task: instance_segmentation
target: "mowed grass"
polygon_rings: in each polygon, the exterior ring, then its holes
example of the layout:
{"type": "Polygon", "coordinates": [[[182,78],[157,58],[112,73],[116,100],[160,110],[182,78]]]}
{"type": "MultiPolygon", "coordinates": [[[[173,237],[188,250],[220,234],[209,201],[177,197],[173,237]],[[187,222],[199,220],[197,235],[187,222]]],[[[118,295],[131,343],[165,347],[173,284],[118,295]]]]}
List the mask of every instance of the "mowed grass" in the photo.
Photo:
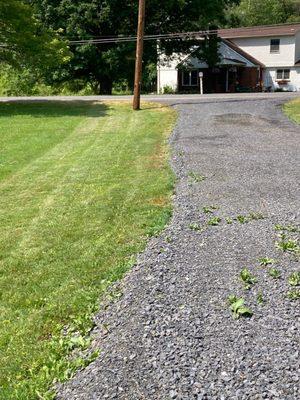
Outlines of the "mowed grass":
{"type": "Polygon", "coordinates": [[[295,122],[299,124],[300,124],[300,98],[299,98],[286,103],[283,107],[283,109],[287,116],[295,122]]]}
{"type": "MultiPolygon", "coordinates": [[[[169,108],[149,105],[139,112],[132,112],[130,104],[110,103],[105,104],[80,102],[61,103],[0,103],[0,283],[0,399],[20,399],[51,398],[52,394],[47,391],[53,381],[70,377],[75,366],[65,357],[74,347],[87,347],[85,336],[91,326],[90,317],[99,298],[109,283],[119,278],[132,264],[132,256],[144,248],[147,237],[161,231],[170,216],[170,198],[173,186],[173,176],[168,164],[167,138],[175,122],[175,112],[169,108]],[[64,326],[65,338],[61,333],[64,326]]],[[[79,359],[78,366],[87,362],[79,359]]]]}

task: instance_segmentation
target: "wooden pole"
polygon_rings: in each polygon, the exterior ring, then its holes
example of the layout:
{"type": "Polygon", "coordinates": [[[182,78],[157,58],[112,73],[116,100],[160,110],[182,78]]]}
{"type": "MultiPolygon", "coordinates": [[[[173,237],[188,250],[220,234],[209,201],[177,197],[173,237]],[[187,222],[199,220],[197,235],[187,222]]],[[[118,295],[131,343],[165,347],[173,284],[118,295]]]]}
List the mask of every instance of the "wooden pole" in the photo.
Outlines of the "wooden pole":
{"type": "Polygon", "coordinates": [[[138,26],[137,35],[136,55],[135,70],[134,89],[133,110],[140,110],[140,95],[141,91],[142,71],[143,48],[144,40],[145,13],[145,0],[139,0],[138,26]]]}

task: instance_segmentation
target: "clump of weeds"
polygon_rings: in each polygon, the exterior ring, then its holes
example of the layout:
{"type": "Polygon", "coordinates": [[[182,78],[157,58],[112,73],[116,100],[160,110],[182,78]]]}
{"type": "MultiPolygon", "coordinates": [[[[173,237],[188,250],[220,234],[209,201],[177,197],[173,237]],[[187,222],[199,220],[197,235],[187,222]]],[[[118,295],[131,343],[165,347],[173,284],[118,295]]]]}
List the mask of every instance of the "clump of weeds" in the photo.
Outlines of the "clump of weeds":
{"type": "Polygon", "coordinates": [[[251,212],[253,213],[249,213],[249,215],[238,215],[233,219],[242,224],[243,224],[247,223],[253,220],[258,220],[263,219],[265,218],[263,214],[259,213],[257,213],[251,212]]]}
{"type": "Polygon", "coordinates": [[[276,247],[280,250],[284,252],[288,252],[292,253],[296,255],[300,254],[300,248],[298,240],[296,239],[291,238],[287,237],[287,235],[283,233],[282,233],[280,234],[279,235],[279,240],[280,241],[276,242],[276,247]]]}
{"type": "Polygon", "coordinates": [[[240,277],[244,285],[244,288],[248,290],[252,287],[252,285],[256,283],[257,281],[257,279],[251,273],[247,268],[244,268],[240,273],[240,277]]]}
{"type": "Polygon", "coordinates": [[[265,302],[265,300],[264,300],[262,292],[259,292],[257,295],[257,302],[259,305],[263,305],[265,302]]]}
{"type": "Polygon", "coordinates": [[[203,207],[203,212],[206,213],[213,213],[214,211],[219,209],[219,207],[212,205],[211,206],[207,206],[203,207]]]}
{"type": "Polygon", "coordinates": [[[195,231],[199,231],[201,230],[201,226],[197,223],[191,223],[189,226],[190,229],[195,231]]]}
{"type": "Polygon", "coordinates": [[[189,177],[191,181],[195,182],[193,183],[198,183],[203,181],[207,178],[206,177],[193,171],[190,171],[188,174],[189,177]]]}
{"type": "Polygon", "coordinates": [[[241,215],[237,215],[239,216],[235,217],[235,220],[242,224],[248,223],[249,222],[249,218],[247,216],[241,215]]]}
{"type": "Polygon", "coordinates": [[[225,220],[227,224],[232,224],[233,222],[232,218],[228,217],[226,217],[225,220]]]}
{"type": "Polygon", "coordinates": [[[270,276],[274,279],[279,279],[281,276],[281,274],[279,270],[275,268],[270,268],[268,271],[269,276],[270,276]]]}
{"type": "Polygon", "coordinates": [[[232,314],[234,319],[238,319],[241,317],[251,317],[253,314],[251,310],[251,309],[246,306],[245,305],[245,300],[234,295],[229,295],[228,300],[232,314]]]}
{"type": "Polygon", "coordinates": [[[291,286],[300,286],[300,272],[298,271],[296,272],[294,272],[289,276],[288,281],[291,286]]]}
{"type": "Polygon", "coordinates": [[[213,217],[208,221],[208,225],[212,226],[216,226],[220,224],[221,220],[221,218],[219,217],[213,217]]]}
{"type": "Polygon", "coordinates": [[[291,300],[292,301],[299,300],[300,298],[300,290],[298,289],[295,289],[288,291],[287,296],[287,298],[291,300]]]}
{"type": "Polygon", "coordinates": [[[267,266],[273,264],[277,263],[275,262],[277,261],[271,258],[265,257],[264,257],[262,258],[261,258],[258,260],[261,266],[267,266]]]}
{"type": "Polygon", "coordinates": [[[294,233],[299,232],[300,232],[300,228],[298,228],[298,227],[291,224],[289,225],[284,226],[284,225],[277,224],[274,228],[275,228],[275,231],[281,231],[281,232],[285,231],[294,233]]]}
{"type": "Polygon", "coordinates": [[[248,218],[251,220],[260,220],[265,218],[263,214],[261,213],[255,212],[257,213],[253,212],[251,213],[250,213],[248,218]]]}

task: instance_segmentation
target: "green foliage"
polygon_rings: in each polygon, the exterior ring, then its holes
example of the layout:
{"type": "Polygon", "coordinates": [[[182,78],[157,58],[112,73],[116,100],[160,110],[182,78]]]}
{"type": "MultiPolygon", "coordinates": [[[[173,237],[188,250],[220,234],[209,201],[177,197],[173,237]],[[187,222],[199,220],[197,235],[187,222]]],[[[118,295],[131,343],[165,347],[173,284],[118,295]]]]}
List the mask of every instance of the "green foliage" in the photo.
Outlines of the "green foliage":
{"type": "Polygon", "coordinates": [[[296,289],[288,291],[287,295],[288,299],[292,300],[290,301],[299,300],[300,298],[300,290],[296,289]]]}
{"type": "Polygon", "coordinates": [[[270,268],[268,271],[269,276],[270,276],[274,279],[279,279],[281,276],[281,274],[279,270],[275,268],[270,268]]]}
{"type": "Polygon", "coordinates": [[[212,217],[210,220],[209,218],[208,225],[212,226],[216,226],[219,225],[220,221],[221,223],[221,218],[219,217],[212,217]]]}
{"type": "Polygon", "coordinates": [[[233,317],[234,319],[238,319],[242,316],[243,317],[251,317],[253,314],[251,310],[247,307],[244,305],[245,301],[243,298],[239,298],[234,295],[232,295],[228,297],[228,299],[230,306],[230,310],[232,311],[233,317]]]}
{"type": "Polygon", "coordinates": [[[242,224],[247,223],[249,222],[249,218],[247,216],[239,215],[234,219],[237,221],[241,223],[242,224]]]}
{"type": "MultiPolygon", "coordinates": [[[[0,171],[0,265],[1,287],[0,342],[0,398],[6,400],[49,399],[54,396],[47,390],[52,382],[69,378],[76,368],[85,366],[93,356],[84,357],[89,343],[88,333],[92,326],[91,316],[95,311],[95,306],[111,282],[121,278],[134,264],[134,255],[144,249],[147,234],[160,232],[170,215],[170,200],[174,182],[167,158],[166,139],[175,121],[175,112],[166,107],[158,108],[145,105],[141,112],[135,114],[128,103],[116,104],[59,101],[55,102],[0,103],[1,158],[0,171]],[[75,351],[74,358],[68,354],[75,351]]],[[[113,291],[112,297],[117,298],[122,293],[113,291]]]]}
{"type": "Polygon", "coordinates": [[[175,91],[171,86],[167,85],[166,84],[163,88],[163,94],[174,94],[175,92],[175,91]]]}
{"type": "Polygon", "coordinates": [[[240,273],[240,277],[242,281],[244,284],[244,288],[248,290],[252,287],[251,286],[257,282],[257,280],[251,273],[247,268],[244,268],[240,273]]]}
{"type": "Polygon", "coordinates": [[[4,63],[18,67],[30,67],[36,70],[43,70],[55,67],[61,63],[69,61],[70,57],[69,53],[65,44],[54,31],[47,28],[43,28],[39,22],[33,16],[31,7],[23,1],[17,0],[6,0],[0,2],[0,64],[4,63]]]}
{"type": "Polygon", "coordinates": [[[278,24],[288,22],[300,22],[300,6],[298,0],[242,0],[235,5],[227,8],[227,18],[229,26],[254,26],[261,25],[278,24]]]}
{"type": "Polygon", "coordinates": [[[259,305],[263,305],[265,302],[264,297],[263,299],[263,295],[260,291],[257,295],[257,302],[259,305]]]}
{"type": "Polygon", "coordinates": [[[207,206],[203,207],[203,212],[206,213],[213,213],[216,209],[217,211],[219,207],[212,205],[211,206],[207,206]]]}
{"type": "Polygon", "coordinates": [[[188,174],[189,177],[191,181],[195,182],[193,183],[198,183],[203,181],[207,178],[206,177],[193,171],[190,171],[188,174]]]}
{"type": "Polygon", "coordinates": [[[276,247],[284,252],[289,252],[294,254],[297,255],[300,253],[300,248],[298,240],[287,237],[287,235],[282,233],[279,236],[280,241],[276,242],[276,247]]]}
{"type": "Polygon", "coordinates": [[[226,217],[225,220],[227,224],[232,224],[233,222],[232,218],[228,217],[226,217]]]}
{"type": "Polygon", "coordinates": [[[193,230],[197,231],[201,230],[201,226],[197,223],[191,223],[189,226],[191,230],[193,230]]]}
{"type": "Polygon", "coordinates": [[[291,286],[300,286],[300,272],[295,272],[293,273],[289,276],[289,277],[288,281],[291,286]]]}
{"type": "Polygon", "coordinates": [[[298,227],[290,224],[291,225],[282,226],[284,225],[276,224],[278,225],[274,225],[276,226],[274,227],[276,231],[280,231],[284,232],[282,231],[293,232],[298,232],[300,231],[298,227]]]}
{"type": "Polygon", "coordinates": [[[271,258],[265,257],[262,258],[261,258],[258,260],[261,266],[267,266],[275,263],[277,261],[271,258]]]}

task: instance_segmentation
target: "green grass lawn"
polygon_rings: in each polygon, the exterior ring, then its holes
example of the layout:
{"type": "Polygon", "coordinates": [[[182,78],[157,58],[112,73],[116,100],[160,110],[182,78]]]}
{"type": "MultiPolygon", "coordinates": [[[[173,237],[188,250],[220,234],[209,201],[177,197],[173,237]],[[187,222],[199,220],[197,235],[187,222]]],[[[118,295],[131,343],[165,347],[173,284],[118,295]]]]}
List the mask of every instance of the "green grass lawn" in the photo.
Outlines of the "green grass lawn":
{"type": "Polygon", "coordinates": [[[81,358],[69,360],[65,356],[75,347],[84,348],[89,345],[85,335],[91,327],[91,315],[95,310],[97,301],[109,283],[119,278],[133,263],[132,256],[144,248],[147,236],[156,234],[163,228],[170,215],[170,197],[173,186],[173,176],[168,165],[167,137],[175,121],[175,112],[169,108],[150,105],[140,112],[133,112],[129,104],[111,103],[102,104],[81,102],[54,103],[0,104],[0,279],[1,283],[0,306],[0,399],[51,399],[49,388],[53,380],[68,378],[76,367],[89,362],[81,358]],[[65,336],[61,334],[64,326],[65,336]]]}
{"type": "Polygon", "coordinates": [[[284,111],[287,115],[290,118],[295,122],[299,123],[300,125],[300,99],[295,99],[285,104],[283,108],[284,111]]]}

